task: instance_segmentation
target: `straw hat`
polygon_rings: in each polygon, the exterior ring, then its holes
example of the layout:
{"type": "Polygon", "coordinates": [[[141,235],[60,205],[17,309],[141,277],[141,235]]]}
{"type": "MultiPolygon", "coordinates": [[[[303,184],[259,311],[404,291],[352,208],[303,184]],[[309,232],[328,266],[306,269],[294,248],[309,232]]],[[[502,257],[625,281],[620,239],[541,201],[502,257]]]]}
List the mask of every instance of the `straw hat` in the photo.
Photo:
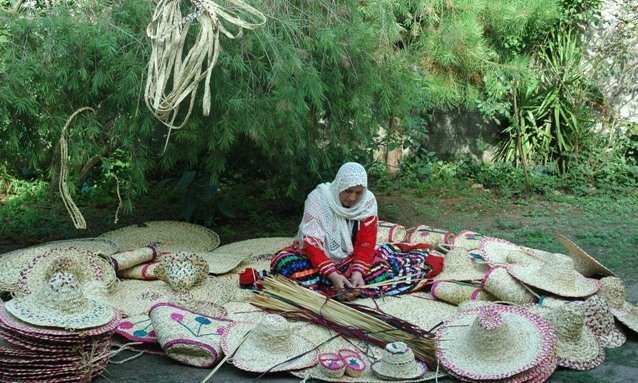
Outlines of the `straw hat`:
{"type": "Polygon", "coordinates": [[[225,328],[222,335],[222,349],[225,354],[230,356],[229,361],[238,368],[246,371],[261,372],[271,372],[303,369],[315,365],[317,361],[317,354],[316,345],[309,339],[290,330],[289,324],[284,317],[276,314],[268,314],[258,322],[233,322],[225,328]]]}
{"type": "Polygon", "coordinates": [[[499,266],[493,266],[488,271],[482,280],[481,287],[486,291],[492,294],[500,300],[510,302],[517,304],[531,303],[537,298],[529,289],[515,278],[511,276],[505,267],[499,266]]]}
{"type": "Polygon", "coordinates": [[[174,290],[165,282],[158,280],[149,281],[134,279],[126,279],[119,282],[116,290],[105,297],[105,302],[122,312],[124,317],[146,314],[153,305],[160,302],[170,302],[185,306],[197,311],[204,311],[211,316],[214,311],[224,310],[221,306],[229,301],[241,299],[239,287],[228,278],[216,277],[210,277],[201,283],[196,285],[186,292],[178,292],[174,290]],[[205,301],[208,308],[201,308],[205,301]]]}
{"type": "Polygon", "coordinates": [[[377,245],[388,243],[393,243],[402,242],[406,239],[407,233],[406,227],[399,224],[378,220],[377,235],[377,245]]]}
{"type": "Polygon", "coordinates": [[[569,368],[579,370],[588,370],[596,367],[603,362],[605,355],[604,348],[598,341],[593,332],[585,324],[585,318],[583,307],[578,304],[570,303],[552,309],[550,316],[549,314],[550,321],[556,332],[558,341],[557,345],[558,365],[569,368]]]}
{"type": "Polygon", "coordinates": [[[468,253],[464,248],[453,248],[445,254],[443,269],[440,273],[433,277],[434,280],[451,280],[462,281],[481,280],[489,268],[487,264],[481,263],[477,263],[468,253]]]}
{"type": "Polygon", "coordinates": [[[567,237],[559,233],[555,235],[568,252],[568,255],[574,259],[574,266],[576,270],[586,277],[590,277],[599,274],[605,276],[617,276],[617,275],[598,261],[588,254],[567,237]]]}
{"type": "Polygon", "coordinates": [[[464,301],[469,300],[496,301],[498,298],[480,288],[480,284],[457,282],[441,281],[440,280],[434,282],[431,287],[431,293],[434,298],[456,305],[457,305],[464,301]]]}
{"type": "Polygon", "coordinates": [[[625,300],[625,287],[624,283],[620,278],[612,276],[605,277],[600,280],[601,287],[598,293],[598,295],[607,300],[612,313],[618,320],[634,332],[638,332],[638,309],[635,305],[631,304],[625,300]]]}
{"type": "Polygon", "coordinates": [[[606,300],[597,295],[593,295],[583,302],[585,315],[585,325],[590,328],[601,344],[606,348],[614,348],[622,346],[626,342],[627,338],[623,331],[616,323],[608,303],[606,300]]]}
{"type": "Polygon", "coordinates": [[[504,264],[513,263],[522,264],[537,263],[541,261],[535,253],[531,249],[520,246],[508,241],[497,238],[487,237],[479,240],[478,248],[478,252],[485,261],[493,265],[496,264],[504,264]]]}
{"type": "Polygon", "coordinates": [[[191,289],[193,286],[202,282],[208,278],[208,263],[197,254],[178,251],[178,252],[162,255],[159,263],[154,270],[154,275],[159,279],[169,284],[175,291],[185,291],[191,289]]]}
{"type": "Polygon", "coordinates": [[[60,262],[64,263],[67,270],[73,273],[80,284],[95,280],[103,282],[107,289],[113,289],[116,282],[116,275],[111,265],[97,254],[85,249],[73,247],[50,248],[46,247],[40,247],[32,250],[23,252],[15,262],[5,266],[10,269],[18,269],[18,278],[13,281],[13,286],[8,290],[16,296],[22,296],[30,294],[40,289],[45,285],[52,274],[51,270],[60,262]]]}
{"type": "Polygon", "coordinates": [[[407,230],[404,242],[412,244],[417,244],[424,243],[433,245],[446,244],[451,240],[454,235],[454,233],[431,226],[425,225],[417,225],[407,230]]]}
{"type": "Polygon", "coordinates": [[[211,367],[219,362],[221,353],[221,333],[226,326],[233,322],[229,319],[209,316],[172,303],[158,303],[149,310],[149,315],[159,343],[167,356],[184,364],[197,367],[211,367]]]}
{"type": "Polygon", "coordinates": [[[540,366],[549,360],[554,350],[555,334],[551,326],[546,320],[519,307],[492,304],[487,306],[466,310],[449,319],[438,330],[436,336],[438,342],[436,353],[440,363],[447,371],[465,380],[498,380],[510,381],[508,378],[540,366]]]}
{"type": "Polygon", "coordinates": [[[454,247],[459,247],[463,248],[467,250],[473,250],[479,248],[479,241],[484,238],[486,238],[486,236],[480,233],[468,230],[464,230],[450,238],[449,243],[451,245],[454,247]]]}
{"type": "Polygon", "coordinates": [[[509,273],[521,282],[539,289],[553,293],[560,296],[571,297],[586,297],[595,293],[599,289],[600,285],[598,280],[587,278],[575,270],[572,258],[559,254],[555,254],[547,258],[545,262],[539,264],[517,265],[515,264],[506,266],[509,273]]]}
{"type": "Polygon", "coordinates": [[[218,247],[220,242],[219,237],[216,233],[206,227],[190,223],[177,221],[150,221],[139,224],[132,225],[104,233],[98,238],[105,238],[117,243],[119,251],[124,251],[130,249],[135,249],[154,244],[159,252],[168,251],[206,252],[211,251],[218,247]]]}
{"type": "Polygon", "coordinates": [[[393,342],[386,344],[382,358],[372,363],[371,368],[374,373],[383,379],[390,380],[416,379],[425,375],[427,371],[426,363],[416,360],[413,351],[408,345],[403,342],[393,342]]]}
{"type": "Polygon", "coordinates": [[[114,310],[107,305],[85,298],[78,282],[74,275],[68,272],[61,271],[54,274],[43,288],[35,293],[23,298],[16,298],[6,303],[6,308],[12,315],[25,322],[41,326],[80,329],[102,326],[111,321],[115,318],[114,310]]]}

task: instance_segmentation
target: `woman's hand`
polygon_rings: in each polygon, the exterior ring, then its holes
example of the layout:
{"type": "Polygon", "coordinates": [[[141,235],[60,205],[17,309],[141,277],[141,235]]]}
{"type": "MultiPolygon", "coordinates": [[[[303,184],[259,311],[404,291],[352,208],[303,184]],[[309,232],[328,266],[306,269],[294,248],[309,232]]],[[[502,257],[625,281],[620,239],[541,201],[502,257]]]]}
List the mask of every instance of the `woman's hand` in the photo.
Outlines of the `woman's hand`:
{"type": "Polygon", "coordinates": [[[352,273],[350,280],[351,284],[353,288],[352,297],[350,300],[355,298],[359,296],[361,292],[360,288],[365,286],[365,282],[363,278],[363,275],[359,272],[356,271],[352,273]]]}
{"type": "MultiPolygon", "coordinates": [[[[349,289],[353,289],[353,285],[351,284],[350,280],[338,272],[334,272],[327,276],[327,277],[332,283],[338,295],[349,289]]],[[[347,300],[351,300],[349,299],[345,298],[352,293],[348,293],[343,298],[347,300]]]]}

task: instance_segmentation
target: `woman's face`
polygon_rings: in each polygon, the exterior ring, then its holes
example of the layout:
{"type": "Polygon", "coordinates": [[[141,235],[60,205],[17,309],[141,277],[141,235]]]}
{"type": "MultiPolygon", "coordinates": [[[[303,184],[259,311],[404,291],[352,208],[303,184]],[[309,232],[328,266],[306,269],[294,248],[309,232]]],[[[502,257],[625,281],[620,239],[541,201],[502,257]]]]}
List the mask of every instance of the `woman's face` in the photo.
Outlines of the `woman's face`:
{"type": "Polygon", "coordinates": [[[339,193],[339,199],[343,207],[349,208],[357,203],[362,197],[364,191],[364,187],[360,185],[356,186],[353,186],[346,189],[339,193]]]}

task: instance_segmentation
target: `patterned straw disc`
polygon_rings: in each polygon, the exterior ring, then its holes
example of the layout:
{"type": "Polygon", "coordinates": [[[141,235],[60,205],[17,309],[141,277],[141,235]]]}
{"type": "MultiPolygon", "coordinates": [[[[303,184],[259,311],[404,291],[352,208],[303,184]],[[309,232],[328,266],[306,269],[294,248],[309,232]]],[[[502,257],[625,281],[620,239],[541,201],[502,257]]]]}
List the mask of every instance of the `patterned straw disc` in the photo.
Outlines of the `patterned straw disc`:
{"type": "Polygon", "coordinates": [[[487,264],[478,262],[472,257],[468,253],[464,248],[453,248],[444,255],[444,264],[443,269],[440,273],[433,277],[434,280],[453,281],[464,281],[481,280],[490,267],[487,264]]]}
{"type": "Polygon", "coordinates": [[[449,231],[426,225],[418,225],[408,229],[404,242],[412,244],[418,244],[422,243],[434,245],[447,244],[455,234],[449,231]]]}
{"type": "Polygon", "coordinates": [[[598,291],[600,284],[598,280],[587,278],[575,270],[572,258],[559,254],[553,254],[553,256],[547,258],[545,262],[539,264],[517,265],[515,264],[506,266],[509,273],[521,282],[539,289],[550,292],[557,295],[567,297],[586,297],[592,295],[598,291]]]}
{"type": "Polygon", "coordinates": [[[480,284],[476,283],[450,282],[448,281],[435,281],[431,287],[431,293],[434,298],[456,305],[468,300],[496,301],[498,298],[480,288],[480,284]]]}
{"type": "Polygon", "coordinates": [[[550,322],[555,329],[558,341],[557,345],[558,365],[571,369],[582,370],[587,370],[595,368],[603,362],[605,357],[604,347],[598,341],[591,329],[585,325],[585,317],[582,305],[571,303],[552,309],[550,316],[550,322]]]}
{"type": "Polygon", "coordinates": [[[185,222],[175,221],[150,221],[141,224],[133,225],[107,232],[102,234],[99,238],[105,238],[117,243],[119,251],[125,251],[129,249],[138,249],[150,245],[155,245],[159,252],[170,251],[205,252],[211,251],[218,247],[220,242],[219,237],[216,233],[206,227],[185,222]]]}
{"type": "Polygon", "coordinates": [[[504,265],[510,263],[523,264],[538,263],[542,261],[537,255],[533,253],[531,249],[522,247],[505,240],[497,238],[483,238],[479,241],[478,252],[485,261],[493,265],[504,265]]]}
{"type": "Polygon", "coordinates": [[[70,329],[83,329],[101,326],[112,321],[115,317],[114,310],[109,306],[85,297],[77,280],[73,274],[65,271],[55,272],[44,287],[35,293],[22,298],[16,298],[6,303],[6,310],[22,321],[40,326],[55,327],[70,329]]]}
{"type": "Polygon", "coordinates": [[[481,286],[484,290],[492,294],[502,301],[514,303],[519,305],[533,302],[537,297],[524,285],[515,278],[511,276],[505,267],[499,266],[493,266],[485,275],[482,281],[481,286]]]}
{"type": "Polygon", "coordinates": [[[568,255],[574,259],[574,266],[576,270],[586,277],[590,277],[599,274],[605,276],[615,276],[617,275],[601,263],[588,254],[571,240],[565,236],[559,233],[555,235],[568,252],[568,255]]]}
{"type": "Polygon", "coordinates": [[[229,319],[209,316],[172,303],[157,303],[148,311],[159,342],[167,356],[179,362],[188,365],[198,367],[210,367],[216,364],[221,358],[221,335],[224,328],[233,322],[229,319]]]}
{"type": "Polygon", "coordinates": [[[286,318],[276,314],[268,314],[258,322],[234,322],[225,328],[222,337],[222,348],[224,353],[231,356],[229,361],[238,368],[246,371],[265,372],[296,370],[310,367],[317,363],[317,356],[316,345],[309,339],[291,330],[286,318]]]}
{"type": "Polygon", "coordinates": [[[627,338],[621,327],[617,325],[608,303],[606,300],[597,295],[593,295],[583,302],[585,315],[585,325],[590,328],[601,344],[606,348],[616,348],[621,346],[626,342],[627,338]]]}
{"type": "Polygon", "coordinates": [[[380,220],[378,223],[377,232],[377,240],[376,242],[377,246],[387,243],[395,243],[402,242],[406,239],[407,233],[405,226],[398,224],[380,220]]]}
{"type": "Polygon", "coordinates": [[[554,351],[556,337],[551,325],[540,317],[516,306],[490,305],[463,311],[445,322],[438,330],[436,336],[438,343],[436,353],[440,363],[446,370],[464,380],[490,380],[506,379],[530,370],[544,363],[554,351]]]}
{"type": "Polygon", "coordinates": [[[602,298],[606,299],[613,314],[618,320],[634,332],[638,332],[638,307],[626,301],[625,288],[624,282],[619,277],[608,276],[610,277],[605,277],[600,280],[601,287],[598,293],[602,298]]]}

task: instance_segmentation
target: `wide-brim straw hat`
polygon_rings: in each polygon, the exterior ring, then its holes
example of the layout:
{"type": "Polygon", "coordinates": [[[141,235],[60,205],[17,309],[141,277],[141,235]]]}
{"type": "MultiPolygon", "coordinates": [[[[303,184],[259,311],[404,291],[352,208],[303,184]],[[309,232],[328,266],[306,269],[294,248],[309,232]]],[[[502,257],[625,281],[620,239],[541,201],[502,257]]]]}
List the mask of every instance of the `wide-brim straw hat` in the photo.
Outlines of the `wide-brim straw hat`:
{"type": "Polygon", "coordinates": [[[495,296],[500,300],[517,304],[532,303],[537,297],[529,288],[510,275],[506,268],[501,266],[493,266],[487,272],[481,282],[481,288],[495,296]]]}
{"type": "Polygon", "coordinates": [[[64,328],[69,329],[83,329],[101,326],[111,322],[116,316],[113,309],[109,306],[100,302],[85,297],[77,280],[73,274],[64,271],[54,273],[46,285],[36,292],[25,297],[17,298],[9,301],[5,304],[7,311],[22,321],[40,326],[64,328]]]}
{"type": "Polygon", "coordinates": [[[98,238],[105,238],[117,243],[119,251],[124,251],[130,249],[136,249],[154,244],[159,252],[170,251],[203,252],[211,251],[218,247],[220,243],[219,236],[213,231],[201,225],[178,221],[150,221],[139,224],[135,224],[101,234],[98,238]]]}
{"type": "Polygon", "coordinates": [[[233,321],[226,318],[209,316],[172,303],[158,303],[149,310],[149,315],[156,333],[158,341],[167,356],[183,364],[203,368],[213,366],[220,361],[222,352],[221,347],[221,334],[224,328],[233,321]]]}
{"type": "Polygon", "coordinates": [[[448,244],[452,239],[455,233],[431,226],[425,225],[417,225],[408,229],[405,237],[404,242],[412,244],[422,244],[422,243],[434,245],[448,244]]]}
{"type": "Polygon", "coordinates": [[[12,257],[14,260],[3,266],[2,272],[8,278],[13,278],[8,285],[2,286],[3,290],[11,292],[15,296],[22,296],[30,294],[44,286],[51,275],[51,270],[58,262],[66,262],[69,269],[82,284],[94,280],[102,282],[106,288],[110,290],[114,288],[117,280],[115,272],[110,263],[103,259],[100,255],[89,250],[77,247],[54,247],[42,246],[24,250],[12,257]]]}
{"type": "Polygon", "coordinates": [[[461,281],[466,281],[481,280],[489,268],[489,265],[477,261],[463,248],[452,248],[445,254],[443,270],[431,279],[438,280],[461,281]]]}
{"type": "Polygon", "coordinates": [[[620,278],[612,276],[601,278],[600,282],[601,286],[598,295],[607,300],[612,314],[622,323],[634,332],[638,332],[638,307],[626,301],[625,284],[620,278]]]}
{"type": "Polygon", "coordinates": [[[568,255],[574,259],[574,266],[576,270],[586,277],[591,277],[598,274],[605,276],[617,276],[616,274],[586,252],[563,234],[557,233],[556,238],[558,239],[568,252],[568,255]]]}
{"type": "Polygon", "coordinates": [[[556,336],[552,327],[548,321],[519,307],[493,304],[463,311],[446,321],[437,331],[436,338],[438,343],[436,352],[439,362],[446,370],[464,380],[497,380],[510,381],[509,378],[530,370],[548,361],[554,350],[556,336]]]}
{"type": "Polygon", "coordinates": [[[408,233],[406,227],[402,225],[385,221],[379,220],[377,228],[377,240],[376,242],[377,246],[387,243],[393,243],[404,242],[408,233]]]}
{"type": "Polygon", "coordinates": [[[268,314],[258,322],[234,322],[225,327],[222,337],[222,350],[228,356],[231,363],[241,370],[256,372],[270,372],[296,370],[311,367],[317,363],[317,345],[309,339],[290,329],[288,322],[283,316],[276,314],[268,314]]]}
{"type": "Polygon", "coordinates": [[[623,330],[616,322],[607,301],[598,295],[593,295],[582,302],[584,309],[586,326],[590,328],[601,344],[606,348],[614,348],[622,346],[626,342],[627,338],[623,330]]]}
{"type": "Polygon", "coordinates": [[[441,281],[440,280],[433,283],[430,290],[432,296],[437,299],[454,305],[458,305],[463,302],[469,300],[496,301],[499,299],[498,298],[482,289],[479,283],[467,283],[463,282],[441,281]]]}
{"type": "Polygon", "coordinates": [[[604,348],[590,328],[585,325],[585,316],[582,305],[574,303],[570,303],[559,307],[553,308],[549,315],[550,321],[555,330],[557,337],[557,347],[558,365],[567,368],[579,370],[588,370],[596,367],[604,361],[605,355],[604,348]]]}
{"type": "Polygon", "coordinates": [[[520,264],[538,263],[542,261],[531,249],[520,246],[503,239],[490,237],[480,239],[477,252],[485,261],[492,265],[504,265],[513,263],[520,264]]]}
{"type": "Polygon", "coordinates": [[[553,254],[553,256],[548,256],[544,262],[537,264],[518,265],[516,264],[508,265],[507,268],[510,274],[520,281],[528,285],[560,296],[569,297],[587,297],[597,292],[600,286],[600,284],[598,280],[585,277],[574,269],[573,261],[570,257],[559,254],[553,254]]]}
{"type": "Polygon", "coordinates": [[[154,275],[159,279],[165,282],[176,291],[185,291],[190,289],[194,286],[203,282],[208,278],[209,265],[204,259],[197,254],[186,252],[178,251],[176,252],[162,255],[158,264],[154,270],[154,275]]]}
{"type": "Polygon", "coordinates": [[[177,292],[164,282],[159,280],[148,281],[133,279],[121,280],[116,290],[103,298],[106,303],[121,311],[124,317],[146,314],[153,305],[160,302],[171,302],[214,316],[221,316],[218,311],[223,310],[222,305],[230,301],[241,301],[252,296],[253,292],[239,288],[236,275],[225,275],[221,276],[210,276],[203,282],[194,286],[186,292],[177,292]]]}
{"type": "Polygon", "coordinates": [[[409,346],[403,342],[393,342],[387,344],[384,349],[384,352],[380,359],[372,363],[370,367],[376,375],[386,380],[416,379],[425,375],[428,370],[426,365],[423,361],[416,360],[414,354],[409,346]]]}

